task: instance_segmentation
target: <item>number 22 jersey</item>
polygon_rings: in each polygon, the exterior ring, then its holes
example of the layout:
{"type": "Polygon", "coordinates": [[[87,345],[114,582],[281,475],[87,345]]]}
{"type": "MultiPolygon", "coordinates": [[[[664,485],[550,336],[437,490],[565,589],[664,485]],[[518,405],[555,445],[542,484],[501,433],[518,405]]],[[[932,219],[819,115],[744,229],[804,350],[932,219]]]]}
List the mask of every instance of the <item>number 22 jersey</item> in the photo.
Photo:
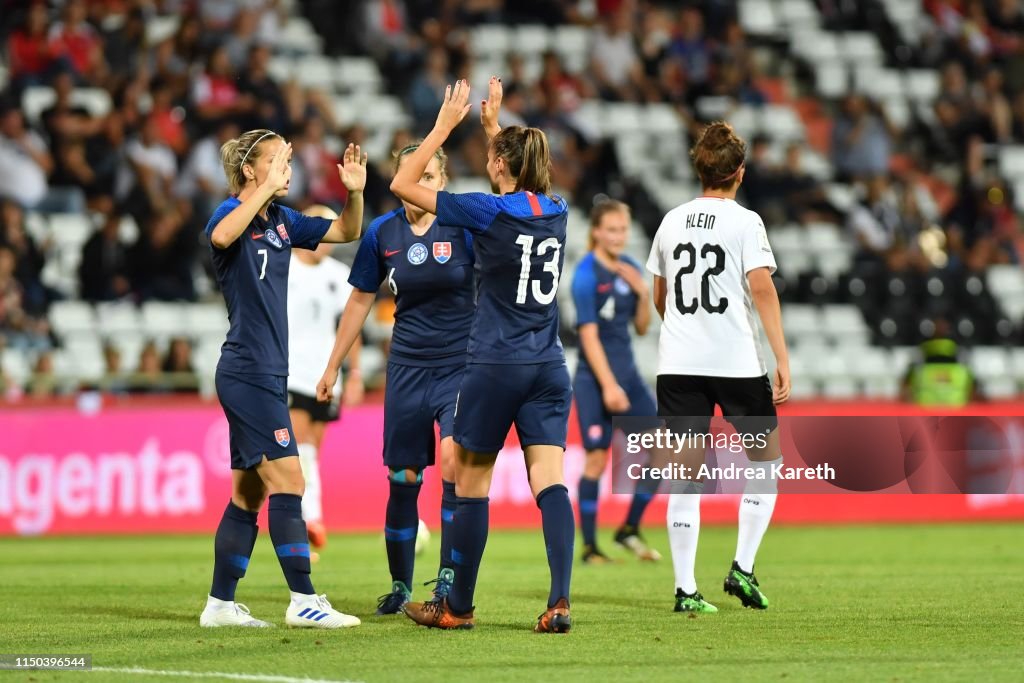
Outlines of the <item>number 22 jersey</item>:
{"type": "Polygon", "coordinates": [[[675,208],[666,214],[654,238],[647,267],[650,272],[666,279],[667,291],[664,320],[659,341],[658,374],[745,378],[763,376],[767,370],[761,352],[754,310],[746,274],[764,266],[774,273],[776,264],[763,223],[758,215],[729,199],[700,197],[675,208]]]}

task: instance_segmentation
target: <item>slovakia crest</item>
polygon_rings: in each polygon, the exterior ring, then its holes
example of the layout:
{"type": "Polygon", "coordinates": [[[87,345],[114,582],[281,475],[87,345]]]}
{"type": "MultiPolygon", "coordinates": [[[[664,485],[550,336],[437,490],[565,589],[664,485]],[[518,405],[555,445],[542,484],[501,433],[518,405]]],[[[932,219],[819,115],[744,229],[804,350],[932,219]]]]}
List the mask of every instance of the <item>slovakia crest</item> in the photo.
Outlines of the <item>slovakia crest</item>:
{"type": "Polygon", "coordinates": [[[407,258],[410,263],[414,265],[421,265],[428,259],[428,252],[426,246],[422,243],[415,243],[407,250],[407,258]]]}
{"type": "Polygon", "coordinates": [[[614,287],[617,293],[623,296],[629,294],[630,290],[629,284],[621,277],[617,277],[614,283],[614,287]]]}
{"type": "Polygon", "coordinates": [[[268,228],[265,232],[266,239],[277,248],[282,248],[283,246],[281,239],[276,232],[272,229],[268,228]]]}
{"type": "Polygon", "coordinates": [[[438,263],[443,264],[449,261],[452,255],[452,243],[448,241],[444,242],[433,242],[433,257],[438,263]]]}
{"type": "Polygon", "coordinates": [[[275,439],[279,446],[283,447],[287,447],[290,443],[290,436],[288,428],[282,428],[274,431],[274,435],[275,439]]]}
{"type": "Polygon", "coordinates": [[[285,226],[282,222],[276,226],[277,232],[282,240],[290,243],[290,238],[285,226]]]}

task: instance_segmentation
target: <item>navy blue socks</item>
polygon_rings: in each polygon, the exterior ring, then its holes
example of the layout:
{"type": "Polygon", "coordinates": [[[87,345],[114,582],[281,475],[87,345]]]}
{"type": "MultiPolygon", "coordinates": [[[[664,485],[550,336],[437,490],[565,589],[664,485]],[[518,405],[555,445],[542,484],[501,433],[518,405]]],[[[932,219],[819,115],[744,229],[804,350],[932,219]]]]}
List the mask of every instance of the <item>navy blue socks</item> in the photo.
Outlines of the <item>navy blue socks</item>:
{"type": "Polygon", "coordinates": [[[415,546],[419,522],[417,502],[422,483],[399,481],[389,478],[389,496],[386,509],[385,528],[385,540],[388,560],[392,581],[399,581],[411,592],[415,558],[415,546]]]}
{"type": "Polygon", "coordinates": [[[257,521],[257,513],[249,512],[229,502],[224,512],[215,536],[215,557],[213,577],[210,595],[218,600],[234,601],[237,584],[240,578],[244,577],[254,546],[258,532],[257,521]]]}
{"type": "Polygon", "coordinates": [[[442,498],[441,515],[440,565],[439,570],[454,568],[451,558],[451,548],[452,528],[457,502],[454,482],[442,480],[443,493],[442,498]]]}
{"type": "Polygon", "coordinates": [[[567,489],[563,484],[556,484],[546,488],[537,495],[536,502],[541,512],[544,537],[551,576],[551,588],[547,607],[552,607],[563,597],[568,601],[570,588],[575,535],[573,512],[567,489]]]}
{"type": "Polygon", "coordinates": [[[301,513],[301,495],[279,493],[269,496],[269,523],[271,539],[290,590],[295,593],[310,595],[315,593],[310,577],[310,566],[309,547],[306,526],[301,513]]]}
{"type": "Polygon", "coordinates": [[[644,478],[637,482],[633,497],[628,512],[625,524],[635,529],[639,527],[643,513],[654,496],[657,492],[660,481],[658,480],[644,478]]]}
{"type": "MultiPolygon", "coordinates": [[[[489,498],[472,498],[458,497],[455,515],[451,530],[451,556],[455,573],[454,585],[448,597],[448,603],[451,610],[458,615],[469,613],[473,608],[473,600],[478,573],[488,534],[489,516],[489,498]]],[[[570,507],[570,537],[572,534],[572,520],[570,507]]]]}
{"type": "Polygon", "coordinates": [[[580,517],[580,527],[585,545],[596,546],[596,520],[598,504],[599,480],[584,477],[580,479],[578,493],[578,501],[580,517]]]}

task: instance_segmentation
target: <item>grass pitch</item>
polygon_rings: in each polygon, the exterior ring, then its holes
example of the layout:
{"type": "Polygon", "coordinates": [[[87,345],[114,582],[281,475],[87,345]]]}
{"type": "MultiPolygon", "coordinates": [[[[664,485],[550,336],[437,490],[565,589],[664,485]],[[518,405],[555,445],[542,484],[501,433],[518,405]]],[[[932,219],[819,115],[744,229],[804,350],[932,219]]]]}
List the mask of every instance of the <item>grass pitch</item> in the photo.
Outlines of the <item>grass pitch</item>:
{"type": "MultiPolygon", "coordinates": [[[[477,630],[468,632],[445,632],[417,627],[404,617],[372,617],[376,597],[390,586],[380,535],[333,536],[313,574],[316,586],[339,608],[362,617],[363,626],[343,631],[199,629],[198,620],[211,576],[212,535],[206,536],[0,539],[0,653],[91,653],[96,667],[241,674],[348,681],[474,681],[637,681],[954,680],[1019,681],[1024,679],[1024,526],[976,525],[770,528],[758,561],[758,576],[772,606],[766,613],[744,610],[720,588],[733,554],[735,529],[727,527],[703,529],[697,567],[701,591],[722,610],[716,615],[692,618],[672,612],[673,579],[664,531],[649,531],[649,540],[667,556],[659,565],[643,565],[629,559],[612,566],[574,568],[573,632],[567,636],[536,635],[530,630],[546,599],[548,577],[540,531],[491,534],[477,592],[477,630]]],[[[264,529],[238,596],[258,617],[281,624],[288,594],[264,529]]],[[[0,681],[163,681],[179,678],[140,672],[0,672],[0,681]]],[[[416,581],[431,579],[436,569],[436,542],[420,560],[416,581]]],[[[606,530],[604,547],[613,549],[606,530]]]]}

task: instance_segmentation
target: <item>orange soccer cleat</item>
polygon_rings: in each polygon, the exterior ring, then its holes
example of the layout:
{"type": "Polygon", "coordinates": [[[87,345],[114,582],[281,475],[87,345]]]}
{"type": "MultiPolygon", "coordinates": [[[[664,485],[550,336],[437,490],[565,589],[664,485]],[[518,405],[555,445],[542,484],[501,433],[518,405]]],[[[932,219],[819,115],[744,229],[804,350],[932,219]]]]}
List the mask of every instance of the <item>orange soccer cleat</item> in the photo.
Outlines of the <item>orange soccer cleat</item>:
{"type": "Polygon", "coordinates": [[[474,628],[475,624],[473,610],[463,615],[457,615],[451,611],[446,598],[439,600],[433,600],[425,602],[412,602],[406,603],[403,609],[405,615],[418,624],[431,628],[468,630],[474,628]]]}
{"type": "Polygon", "coordinates": [[[545,612],[538,617],[538,622],[533,631],[539,633],[566,633],[570,631],[572,624],[570,615],[569,604],[566,598],[561,598],[553,607],[549,607],[545,612]]]}

